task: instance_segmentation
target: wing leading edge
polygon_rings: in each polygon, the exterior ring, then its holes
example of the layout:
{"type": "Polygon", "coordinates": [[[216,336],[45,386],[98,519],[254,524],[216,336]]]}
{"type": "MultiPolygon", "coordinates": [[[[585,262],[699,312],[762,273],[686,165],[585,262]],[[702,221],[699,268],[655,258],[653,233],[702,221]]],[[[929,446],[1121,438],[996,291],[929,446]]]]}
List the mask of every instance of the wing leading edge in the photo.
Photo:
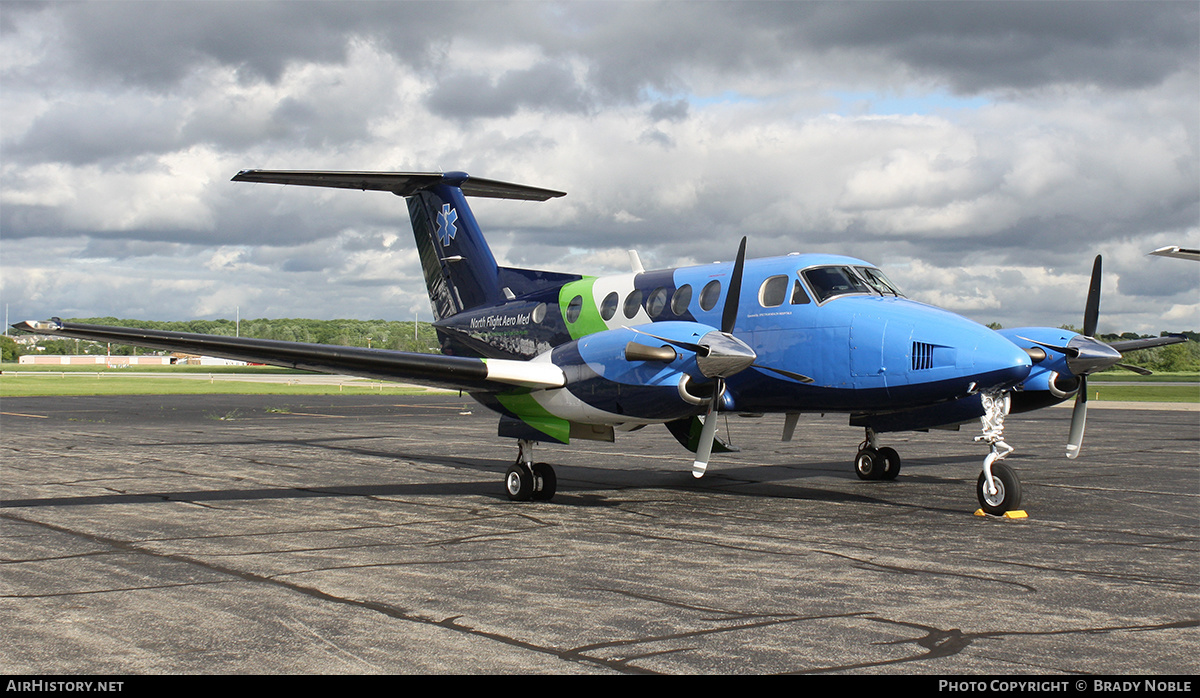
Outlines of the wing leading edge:
{"type": "Polygon", "coordinates": [[[84,324],[64,322],[56,318],[46,321],[28,321],[12,325],[16,329],[47,335],[132,345],[155,349],[178,351],[313,371],[392,381],[402,381],[471,392],[501,392],[519,388],[556,388],[565,385],[565,376],[560,368],[549,362],[470,358],[340,346],[84,324]]]}

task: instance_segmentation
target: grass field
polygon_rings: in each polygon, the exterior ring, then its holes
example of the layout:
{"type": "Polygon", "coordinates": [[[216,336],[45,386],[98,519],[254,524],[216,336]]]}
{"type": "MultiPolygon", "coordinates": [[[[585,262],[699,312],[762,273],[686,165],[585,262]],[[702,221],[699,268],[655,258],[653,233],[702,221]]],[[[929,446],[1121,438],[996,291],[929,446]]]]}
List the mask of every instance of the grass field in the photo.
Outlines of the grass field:
{"type": "Polygon", "coordinates": [[[110,372],[92,373],[71,372],[61,373],[40,372],[31,374],[15,375],[10,372],[0,375],[0,397],[54,396],[65,395],[175,395],[230,394],[295,395],[326,395],[335,394],[358,395],[406,395],[428,392],[424,389],[378,381],[367,381],[348,379],[343,384],[306,384],[282,382],[261,382],[222,380],[219,374],[213,374],[212,380],[178,377],[144,377],[124,376],[110,372]]]}
{"type": "MultiPolygon", "coordinates": [[[[253,382],[241,380],[222,380],[222,374],[247,375],[295,375],[298,380],[309,372],[269,367],[208,367],[194,366],[172,367],[136,367],[129,369],[108,369],[92,366],[35,367],[4,363],[0,368],[0,397],[75,395],[149,395],[232,394],[296,395],[363,394],[399,395],[419,393],[424,390],[380,381],[364,381],[348,378],[345,382],[318,385],[295,382],[253,382]],[[127,375],[132,372],[157,374],[152,377],[127,375]],[[210,376],[210,380],[204,380],[198,376],[210,376]]],[[[1089,378],[1089,399],[1103,401],[1162,402],[1200,403],[1200,374],[1159,374],[1143,377],[1124,371],[1096,375],[1089,378]]]]}
{"type": "MultiPolygon", "coordinates": [[[[312,372],[282,367],[237,365],[227,366],[172,365],[168,366],[136,365],[125,368],[110,368],[104,365],[64,365],[0,363],[0,372],[6,373],[15,372],[24,373],[28,372],[49,373],[95,373],[99,372],[114,375],[133,372],[142,373],[185,374],[207,374],[211,373],[234,374],[283,374],[312,375],[312,372]]],[[[121,357],[113,357],[115,363],[121,357]]]]}

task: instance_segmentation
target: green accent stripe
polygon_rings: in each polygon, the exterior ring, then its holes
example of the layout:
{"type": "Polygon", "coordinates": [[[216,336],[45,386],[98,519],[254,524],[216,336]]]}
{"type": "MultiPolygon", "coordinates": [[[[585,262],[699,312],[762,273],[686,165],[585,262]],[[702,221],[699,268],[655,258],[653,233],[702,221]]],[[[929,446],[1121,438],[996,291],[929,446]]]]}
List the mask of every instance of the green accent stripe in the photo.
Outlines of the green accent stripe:
{"type": "Polygon", "coordinates": [[[537,402],[529,392],[519,393],[501,393],[496,396],[503,406],[515,414],[525,423],[565,444],[569,444],[570,428],[570,421],[553,415],[537,402]]]}
{"type": "Polygon", "coordinates": [[[593,289],[596,277],[584,277],[583,279],[565,284],[560,290],[560,310],[571,337],[576,340],[588,335],[607,330],[607,325],[601,317],[595,301],[593,289]],[[582,296],[582,304],[580,314],[574,323],[570,322],[568,316],[568,308],[571,300],[577,296],[582,296]]]}

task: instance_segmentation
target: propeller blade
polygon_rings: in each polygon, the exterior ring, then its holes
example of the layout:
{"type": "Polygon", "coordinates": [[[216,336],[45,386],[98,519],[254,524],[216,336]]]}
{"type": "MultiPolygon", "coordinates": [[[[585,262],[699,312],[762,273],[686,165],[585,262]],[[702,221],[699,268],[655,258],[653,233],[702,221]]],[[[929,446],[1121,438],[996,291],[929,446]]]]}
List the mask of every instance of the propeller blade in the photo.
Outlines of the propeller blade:
{"type": "Polygon", "coordinates": [[[1094,337],[1097,330],[1100,301],[1102,257],[1098,254],[1095,259],[1089,288],[1085,312],[1083,330],[1082,334],[1088,337],[1094,337]]]}
{"type": "Polygon", "coordinates": [[[1152,371],[1139,366],[1122,363],[1117,363],[1116,366],[1133,372],[1143,376],[1153,375],[1152,371]]]}
{"type": "Polygon", "coordinates": [[[705,474],[712,451],[717,422],[717,405],[724,390],[724,381],[719,378],[715,381],[713,397],[710,402],[708,411],[705,417],[696,452],[696,456],[693,464],[692,473],[695,478],[699,479],[705,474]]]}
{"type": "Polygon", "coordinates": [[[752,364],[752,368],[769,371],[776,373],[787,378],[801,382],[806,384],[813,383],[814,379],[805,375],[785,370],[756,364],[752,364]]]}
{"type": "Polygon", "coordinates": [[[1112,342],[1110,346],[1123,354],[1130,351],[1167,345],[1186,342],[1188,341],[1187,336],[1180,334],[1169,334],[1164,336],[1112,342]]]}
{"type": "Polygon", "coordinates": [[[732,333],[737,318],[745,257],[747,239],[744,235],[741,241],[732,273],[730,278],[728,291],[722,317],[721,331],[727,334],[732,333]]]}
{"type": "Polygon", "coordinates": [[[1087,381],[1086,376],[1082,376],[1073,411],[1066,454],[1069,459],[1074,459],[1078,457],[1083,439],[1087,413],[1087,381]]]}

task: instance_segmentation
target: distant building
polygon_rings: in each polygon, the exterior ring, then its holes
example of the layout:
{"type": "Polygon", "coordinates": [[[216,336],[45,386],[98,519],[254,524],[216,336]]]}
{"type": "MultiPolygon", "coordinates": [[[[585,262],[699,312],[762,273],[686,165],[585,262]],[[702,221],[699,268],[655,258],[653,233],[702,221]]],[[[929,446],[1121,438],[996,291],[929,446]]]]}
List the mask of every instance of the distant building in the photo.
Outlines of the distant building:
{"type": "Polygon", "coordinates": [[[248,362],[178,353],[169,356],[153,355],[62,355],[28,354],[18,357],[18,363],[29,365],[97,365],[112,368],[122,368],[132,366],[185,365],[212,366],[220,366],[247,365],[248,362]]]}
{"type": "Polygon", "coordinates": [[[82,355],[61,355],[28,354],[18,357],[18,364],[43,365],[101,365],[115,368],[136,365],[170,365],[176,363],[174,356],[164,356],[82,355]]]}
{"type": "Polygon", "coordinates": [[[235,360],[202,356],[179,353],[173,353],[170,358],[172,359],[171,363],[191,365],[214,366],[241,366],[248,365],[248,362],[235,360]]]}

